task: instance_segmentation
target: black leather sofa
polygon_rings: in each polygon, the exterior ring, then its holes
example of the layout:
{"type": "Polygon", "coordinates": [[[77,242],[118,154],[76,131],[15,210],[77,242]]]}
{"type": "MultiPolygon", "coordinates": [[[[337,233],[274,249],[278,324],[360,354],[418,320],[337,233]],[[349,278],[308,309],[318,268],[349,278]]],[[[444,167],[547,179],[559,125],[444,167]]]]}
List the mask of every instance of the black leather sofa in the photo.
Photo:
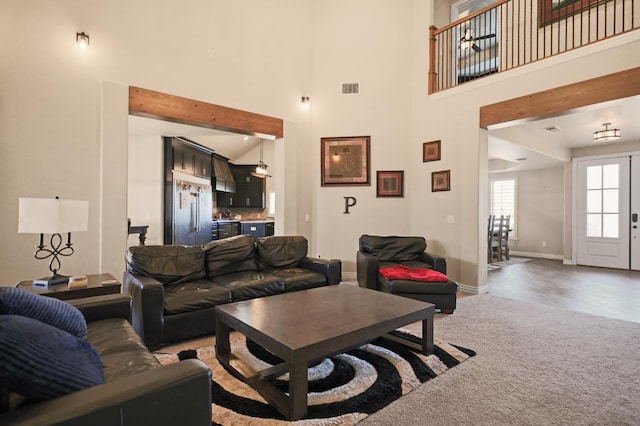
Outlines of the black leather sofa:
{"type": "Polygon", "coordinates": [[[403,265],[409,268],[426,269],[432,269],[446,275],[446,258],[426,252],[427,243],[423,237],[401,236],[384,236],[362,235],[359,240],[359,249],[356,257],[357,280],[360,286],[431,303],[442,313],[453,313],[456,307],[456,295],[458,287],[457,283],[445,277],[446,281],[417,281],[409,279],[398,279],[388,280],[379,272],[381,268],[403,265]]]}
{"type": "MultiPolygon", "coordinates": [[[[165,366],[161,365],[147,349],[128,321],[131,315],[131,299],[127,295],[117,294],[68,301],[80,310],[86,319],[88,332],[87,341],[97,349],[101,356],[105,383],[90,387],[40,402],[27,402],[14,395],[7,399],[9,410],[0,414],[0,425],[140,425],[144,424],[157,425],[211,425],[211,371],[202,361],[192,359],[165,366]]],[[[43,364],[50,361],[42,358],[43,364]]]]}
{"type": "Polygon", "coordinates": [[[129,247],[127,254],[127,268],[123,278],[124,292],[133,297],[133,325],[148,347],[155,350],[163,344],[215,333],[215,305],[340,283],[341,277],[341,261],[307,257],[308,243],[303,236],[275,236],[258,238],[255,242],[250,235],[240,235],[234,237],[213,241],[204,246],[159,246],[129,247]]]}

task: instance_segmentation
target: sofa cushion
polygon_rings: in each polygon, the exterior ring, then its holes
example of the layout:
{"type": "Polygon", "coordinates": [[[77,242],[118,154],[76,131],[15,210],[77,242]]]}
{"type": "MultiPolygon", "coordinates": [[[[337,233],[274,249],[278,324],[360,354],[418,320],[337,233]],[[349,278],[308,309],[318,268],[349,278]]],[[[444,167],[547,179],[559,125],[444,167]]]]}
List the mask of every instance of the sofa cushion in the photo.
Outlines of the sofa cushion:
{"type": "Polygon", "coordinates": [[[382,261],[401,262],[419,259],[421,255],[426,249],[426,240],[422,237],[379,236],[365,235],[360,236],[360,251],[376,256],[382,261]]]}
{"type": "Polygon", "coordinates": [[[285,289],[284,280],[268,273],[255,271],[244,271],[216,277],[214,282],[224,287],[230,291],[232,296],[232,301],[246,300],[261,297],[284,293],[285,289]]]}
{"type": "Polygon", "coordinates": [[[161,366],[158,361],[148,350],[129,322],[121,318],[110,318],[97,321],[93,321],[88,324],[88,334],[87,341],[91,343],[102,356],[102,365],[105,382],[110,382],[161,366]]]}
{"type": "Polygon", "coordinates": [[[206,271],[209,279],[232,272],[245,271],[253,271],[257,270],[254,254],[255,250],[254,242],[252,237],[248,235],[240,235],[232,237],[213,241],[204,246],[206,271]]]}
{"type": "Polygon", "coordinates": [[[87,336],[87,326],[84,318],[81,312],[69,303],[54,298],[42,296],[19,288],[5,287],[0,287],[0,314],[5,314],[18,315],[31,318],[47,324],[72,334],[84,340],[87,336]]]}
{"type": "Polygon", "coordinates": [[[201,246],[168,246],[133,246],[128,249],[127,256],[127,268],[128,272],[145,276],[151,277],[163,284],[172,284],[205,278],[204,256],[204,252],[201,246]]]}
{"type": "Polygon", "coordinates": [[[226,288],[206,280],[198,280],[192,282],[177,284],[165,288],[165,295],[164,310],[166,315],[170,315],[215,307],[217,305],[231,302],[231,292],[226,288]]]}
{"type": "Polygon", "coordinates": [[[296,291],[311,288],[324,286],[328,283],[325,275],[319,272],[307,269],[296,267],[292,267],[290,268],[282,268],[269,270],[269,275],[281,278],[284,282],[286,292],[296,291]]]}
{"type": "Polygon", "coordinates": [[[101,357],[97,350],[85,340],[52,326],[31,318],[17,315],[0,315],[0,386],[34,401],[51,399],[92,386],[104,383],[101,357]]]}
{"type": "Polygon", "coordinates": [[[256,240],[256,259],[259,270],[269,270],[275,268],[284,268],[297,266],[300,261],[307,256],[308,248],[307,240],[302,236],[272,236],[268,237],[261,237],[256,240]]]}

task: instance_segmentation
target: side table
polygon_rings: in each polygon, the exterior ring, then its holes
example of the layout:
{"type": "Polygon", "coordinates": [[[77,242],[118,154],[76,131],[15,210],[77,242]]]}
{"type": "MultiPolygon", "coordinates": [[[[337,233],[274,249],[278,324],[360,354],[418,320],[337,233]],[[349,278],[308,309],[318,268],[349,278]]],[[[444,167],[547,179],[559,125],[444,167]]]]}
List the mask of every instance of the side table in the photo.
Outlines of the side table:
{"type": "Polygon", "coordinates": [[[53,297],[62,300],[68,300],[110,294],[121,293],[121,283],[108,273],[99,274],[87,275],[88,283],[87,287],[75,288],[69,288],[67,283],[52,285],[48,287],[34,286],[32,280],[19,282],[15,287],[49,297],[53,297]]]}

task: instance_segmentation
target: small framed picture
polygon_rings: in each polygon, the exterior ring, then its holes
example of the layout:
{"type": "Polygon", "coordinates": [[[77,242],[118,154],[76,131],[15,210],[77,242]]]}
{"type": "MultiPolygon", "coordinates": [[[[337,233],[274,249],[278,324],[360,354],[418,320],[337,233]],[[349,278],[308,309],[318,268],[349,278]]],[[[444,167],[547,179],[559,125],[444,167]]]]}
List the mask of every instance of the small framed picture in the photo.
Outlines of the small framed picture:
{"type": "Polygon", "coordinates": [[[403,197],[403,183],[404,171],[377,171],[377,197],[403,197]]]}
{"type": "Polygon", "coordinates": [[[423,162],[436,161],[441,159],[441,140],[436,141],[428,142],[423,143],[423,162]]]}
{"type": "Polygon", "coordinates": [[[450,170],[446,170],[444,171],[440,171],[432,172],[431,176],[431,180],[432,192],[445,191],[450,191],[450,170]]]}

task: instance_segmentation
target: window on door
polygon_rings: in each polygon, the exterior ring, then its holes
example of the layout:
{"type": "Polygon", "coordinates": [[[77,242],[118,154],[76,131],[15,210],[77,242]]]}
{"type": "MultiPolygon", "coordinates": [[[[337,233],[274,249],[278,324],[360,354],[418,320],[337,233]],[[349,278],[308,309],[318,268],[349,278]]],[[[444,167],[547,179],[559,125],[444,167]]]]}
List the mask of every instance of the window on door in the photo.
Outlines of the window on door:
{"type": "Polygon", "coordinates": [[[515,178],[509,178],[507,179],[491,180],[490,198],[490,214],[498,216],[503,215],[510,215],[510,227],[513,231],[510,231],[510,238],[517,238],[517,210],[516,212],[517,201],[516,197],[517,191],[517,182],[515,178]]]}
{"type": "Polygon", "coordinates": [[[619,193],[620,189],[619,174],[619,164],[607,164],[587,167],[587,183],[586,236],[592,238],[618,238],[619,234],[619,193]]]}

